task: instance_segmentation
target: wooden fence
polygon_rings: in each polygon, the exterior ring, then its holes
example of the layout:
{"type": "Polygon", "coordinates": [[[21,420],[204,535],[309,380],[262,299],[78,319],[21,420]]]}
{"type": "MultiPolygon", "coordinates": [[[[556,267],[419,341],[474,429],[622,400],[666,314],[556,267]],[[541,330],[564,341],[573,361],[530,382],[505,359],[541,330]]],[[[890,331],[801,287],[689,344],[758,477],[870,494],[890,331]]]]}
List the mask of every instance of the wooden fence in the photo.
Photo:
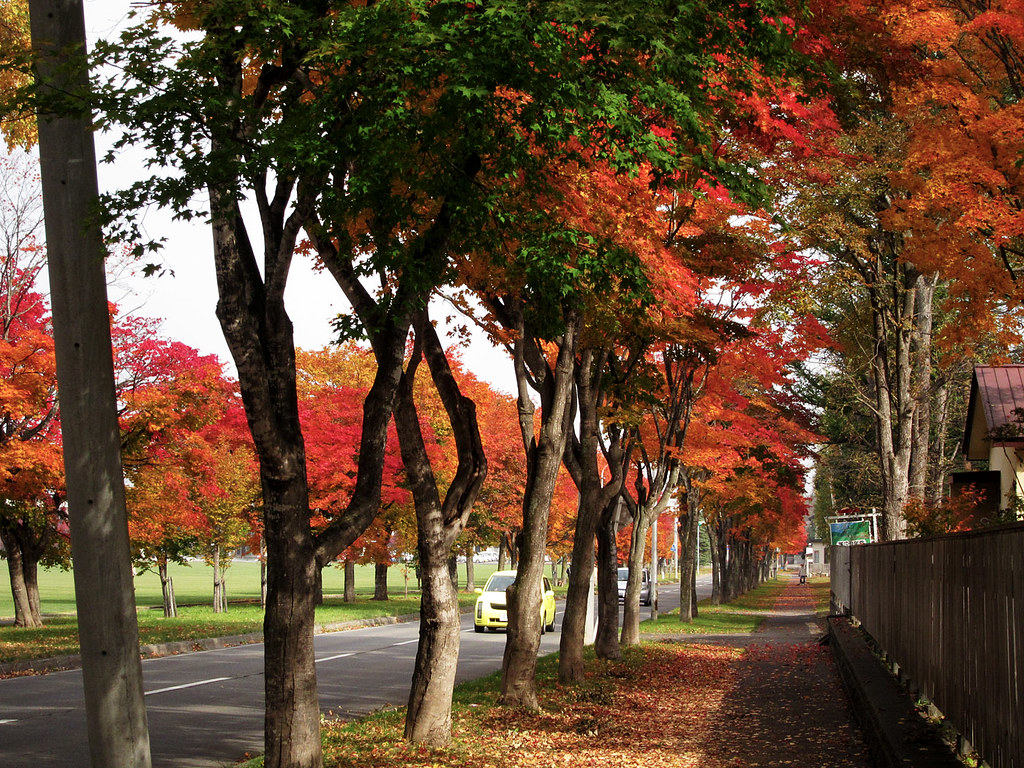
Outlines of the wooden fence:
{"type": "Polygon", "coordinates": [[[1024,523],[986,530],[925,539],[833,548],[831,574],[833,609],[856,617],[889,658],[941,712],[992,768],[1024,768],[1024,535],[1024,523]]]}

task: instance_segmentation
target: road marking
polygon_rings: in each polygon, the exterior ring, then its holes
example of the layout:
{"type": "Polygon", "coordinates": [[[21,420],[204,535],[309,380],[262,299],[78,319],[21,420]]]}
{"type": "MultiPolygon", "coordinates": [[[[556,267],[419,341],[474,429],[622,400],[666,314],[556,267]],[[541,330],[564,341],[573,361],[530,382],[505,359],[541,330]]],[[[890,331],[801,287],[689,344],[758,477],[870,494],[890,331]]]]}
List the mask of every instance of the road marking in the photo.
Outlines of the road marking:
{"type": "Polygon", "coordinates": [[[319,663],[348,657],[354,655],[354,653],[343,653],[345,654],[340,654],[315,660],[315,663],[319,663]]]}
{"type": "Polygon", "coordinates": [[[216,678],[180,685],[144,692],[146,696],[200,686],[231,679],[227,677],[219,677],[216,678]]]}
{"type": "Polygon", "coordinates": [[[417,643],[419,642],[419,638],[418,638],[411,640],[393,644],[392,648],[393,647],[395,647],[410,644],[417,643]]]}
{"type": "Polygon", "coordinates": [[[11,724],[17,722],[17,720],[15,719],[0,719],[0,725],[4,725],[11,724]]]}

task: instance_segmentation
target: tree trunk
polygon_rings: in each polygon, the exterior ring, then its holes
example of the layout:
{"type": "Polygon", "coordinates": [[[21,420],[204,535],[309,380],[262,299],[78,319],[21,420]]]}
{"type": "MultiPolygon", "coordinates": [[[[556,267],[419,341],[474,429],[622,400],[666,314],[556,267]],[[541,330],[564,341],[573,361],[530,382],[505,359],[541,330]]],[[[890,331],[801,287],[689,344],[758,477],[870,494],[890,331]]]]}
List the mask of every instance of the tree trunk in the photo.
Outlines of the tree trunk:
{"type": "Polygon", "coordinates": [[[920,278],[912,265],[902,264],[894,267],[892,283],[895,296],[890,302],[880,286],[868,285],[868,293],[871,302],[874,354],[871,360],[875,428],[879,446],[878,453],[883,499],[882,535],[885,540],[897,540],[906,535],[903,511],[909,497],[910,468],[916,407],[917,403],[912,391],[914,374],[911,350],[916,333],[913,326],[917,301],[915,292],[920,278]]]}
{"type": "Polygon", "coordinates": [[[696,568],[696,552],[697,514],[695,510],[679,518],[680,536],[680,610],[680,621],[689,622],[694,618],[694,587],[696,568]]]}
{"type": "Polygon", "coordinates": [[[177,616],[176,603],[173,586],[173,582],[169,573],[167,559],[161,556],[158,560],[158,572],[161,584],[163,603],[163,612],[165,618],[172,618],[177,616]]]}
{"type": "Polygon", "coordinates": [[[949,384],[944,379],[936,389],[933,410],[936,415],[935,420],[935,427],[936,437],[928,484],[927,497],[928,502],[933,505],[940,504],[944,496],[947,465],[947,433],[949,417],[949,384]]]}
{"type": "Polygon", "coordinates": [[[213,612],[218,615],[224,611],[222,590],[223,586],[221,579],[220,560],[220,546],[215,544],[212,557],[212,567],[214,579],[213,602],[213,612]]]}
{"type": "Polygon", "coordinates": [[[435,332],[424,309],[415,320],[416,339],[413,353],[400,387],[395,416],[403,461],[416,512],[417,528],[417,550],[423,578],[419,643],[407,710],[405,737],[413,742],[442,747],[451,741],[451,709],[461,631],[456,585],[450,570],[455,559],[451,554],[455,541],[464,528],[486,474],[486,465],[473,403],[461,394],[435,332]],[[415,374],[421,354],[426,361],[454,433],[458,459],[457,469],[442,502],[423,438],[413,395],[415,374]]]}
{"type": "Polygon", "coordinates": [[[598,622],[595,640],[595,652],[598,658],[607,659],[621,659],[621,650],[618,637],[618,594],[617,575],[618,561],[616,536],[618,515],[621,505],[621,499],[617,498],[608,502],[602,512],[597,534],[597,550],[598,622]]]}
{"type": "Polygon", "coordinates": [[[266,755],[265,762],[268,767],[318,766],[322,763],[314,646],[316,579],[318,568],[308,518],[305,476],[303,471],[290,481],[279,481],[262,474],[268,551],[268,600],[264,624],[266,693],[265,730],[266,755]]]}
{"type": "Polygon", "coordinates": [[[712,587],[711,604],[717,606],[722,605],[722,560],[719,545],[719,539],[718,528],[721,523],[716,523],[710,526],[714,532],[713,536],[709,534],[709,548],[711,560],[712,574],[712,587]]]}
{"type": "Polygon", "coordinates": [[[226,612],[228,608],[228,600],[226,588],[226,574],[231,561],[229,557],[221,557],[220,572],[219,578],[220,582],[220,592],[222,607],[222,612],[226,612]]]}
{"type": "Polygon", "coordinates": [[[452,551],[449,555],[447,563],[448,570],[452,585],[453,590],[457,593],[458,589],[458,563],[457,554],[452,551]]]}
{"type": "Polygon", "coordinates": [[[568,313],[565,332],[559,343],[559,350],[550,390],[543,396],[540,434],[535,438],[534,407],[529,397],[525,359],[525,329],[521,326],[515,345],[515,359],[521,431],[527,456],[528,478],[524,497],[523,528],[516,582],[510,589],[510,612],[502,670],[500,704],[534,710],[539,708],[536,687],[536,662],[541,632],[540,604],[548,519],[558,473],[571,424],[570,412],[576,348],[580,319],[575,313],[568,313]]]}
{"type": "Polygon", "coordinates": [[[576,372],[576,386],[579,409],[579,438],[571,443],[565,457],[565,463],[579,492],[578,511],[573,543],[572,562],[561,630],[559,662],[559,680],[564,683],[581,681],[584,675],[583,652],[587,628],[586,623],[591,598],[595,540],[602,511],[611,500],[619,496],[629,453],[622,448],[622,433],[610,429],[605,432],[609,439],[602,447],[600,437],[599,407],[603,397],[600,381],[608,359],[607,353],[588,348],[582,352],[576,372]],[[608,484],[604,485],[599,458],[602,453],[612,474],[608,484]]]}
{"type": "Polygon", "coordinates": [[[420,615],[421,626],[412,685],[409,698],[404,737],[413,742],[441,746],[448,744],[451,739],[451,707],[460,643],[460,623],[458,601],[448,567],[448,547],[439,522],[434,537],[422,537],[418,546],[423,580],[420,615]]]}
{"type": "Polygon", "coordinates": [[[501,532],[499,540],[499,546],[497,566],[497,570],[507,570],[508,546],[508,538],[506,532],[501,532]]]}
{"type": "Polygon", "coordinates": [[[660,579],[660,559],[658,555],[659,544],[658,539],[658,524],[660,517],[660,509],[654,517],[651,527],[651,557],[650,566],[649,599],[651,610],[650,618],[652,622],[656,622],[658,618],[658,587],[660,579]]]}
{"type": "Polygon", "coordinates": [[[938,278],[936,274],[930,277],[919,275],[917,279],[916,300],[915,334],[912,340],[912,352],[911,363],[913,367],[911,389],[911,396],[915,403],[909,476],[909,496],[923,502],[926,498],[929,471],[932,455],[930,448],[932,421],[931,405],[932,399],[932,350],[933,300],[938,278]]]}
{"type": "Polygon", "coordinates": [[[21,546],[16,535],[5,529],[0,529],[0,539],[3,543],[6,552],[11,588],[15,611],[15,627],[42,627],[41,617],[33,609],[26,577],[25,564],[21,546]]]}
{"type": "Polygon", "coordinates": [[[569,572],[567,592],[561,628],[558,676],[561,683],[572,683],[582,681],[584,674],[583,653],[587,611],[592,589],[592,575],[594,567],[594,547],[600,510],[594,509],[582,493],[578,503],[578,512],[569,572]]]}
{"type": "Polygon", "coordinates": [[[264,537],[260,535],[260,554],[259,558],[260,564],[260,600],[261,608],[265,610],[267,601],[267,574],[266,551],[266,545],[264,537]]]}
{"type": "Polygon", "coordinates": [[[639,643],[640,639],[639,625],[640,621],[640,608],[639,601],[641,585],[641,575],[643,570],[646,545],[647,531],[646,516],[642,507],[635,519],[631,536],[631,543],[628,559],[629,573],[624,603],[623,622],[620,640],[621,645],[634,645],[639,643]]]}
{"type": "MultiPolygon", "coordinates": [[[[149,768],[151,761],[141,665],[117,417],[104,261],[106,251],[94,209],[98,195],[93,129],[88,110],[69,116],[41,115],[37,125],[57,373],[61,404],[61,422],[89,750],[93,766],[149,768]]],[[[30,0],[29,10],[35,74],[42,93],[82,94],[89,90],[84,15],[81,0],[30,0]]]]}
{"type": "Polygon", "coordinates": [[[466,592],[473,592],[475,588],[474,565],[474,546],[468,543],[465,548],[466,568],[466,592]]]}
{"type": "Polygon", "coordinates": [[[355,580],[355,561],[347,558],[344,562],[344,577],[343,600],[346,603],[352,603],[356,602],[355,580]]]}
{"type": "Polygon", "coordinates": [[[378,601],[385,601],[389,600],[388,587],[388,579],[389,565],[386,563],[375,563],[375,575],[373,600],[378,601]]]}

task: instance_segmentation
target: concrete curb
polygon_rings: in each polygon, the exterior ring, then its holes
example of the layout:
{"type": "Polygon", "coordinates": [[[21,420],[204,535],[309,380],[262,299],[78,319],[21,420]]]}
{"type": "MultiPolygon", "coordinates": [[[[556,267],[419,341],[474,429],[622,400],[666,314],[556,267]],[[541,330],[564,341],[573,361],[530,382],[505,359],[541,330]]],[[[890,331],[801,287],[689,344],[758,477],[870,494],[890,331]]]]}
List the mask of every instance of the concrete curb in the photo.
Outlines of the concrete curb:
{"type": "MultiPolygon", "coordinates": [[[[263,632],[240,635],[141,645],[139,654],[143,658],[154,658],[263,642],[263,632]]],[[[0,677],[34,674],[81,668],[81,655],[68,655],[64,656],[0,663],[0,677]]],[[[315,625],[314,633],[319,634],[367,627],[401,623],[418,620],[419,614],[407,614],[398,616],[386,616],[342,622],[315,625]]]]}
{"type": "Polygon", "coordinates": [[[830,617],[828,622],[830,645],[841,678],[876,765],[882,768],[963,768],[940,736],[939,729],[922,718],[915,709],[911,696],[902,688],[874,654],[861,630],[853,627],[846,617],[830,617]]]}

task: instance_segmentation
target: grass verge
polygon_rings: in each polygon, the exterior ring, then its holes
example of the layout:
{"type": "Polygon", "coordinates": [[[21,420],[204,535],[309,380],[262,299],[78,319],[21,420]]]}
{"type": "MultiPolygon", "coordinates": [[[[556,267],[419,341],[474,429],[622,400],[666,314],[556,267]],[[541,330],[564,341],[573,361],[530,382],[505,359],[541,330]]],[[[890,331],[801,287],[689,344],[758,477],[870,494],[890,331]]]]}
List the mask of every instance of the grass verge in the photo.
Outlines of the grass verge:
{"type": "MultiPolygon", "coordinates": [[[[213,568],[201,561],[192,561],[184,564],[171,564],[169,568],[179,606],[212,604],[213,568]]],[[[71,571],[54,567],[39,569],[41,609],[44,615],[74,614],[76,610],[73,575],[71,571]]],[[[254,561],[237,560],[227,569],[226,579],[228,596],[232,600],[258,600],[260,595],[260,564],[254,561]]],[[[162,605],[161,585],[156,571],[145,571],[134,576],[135,603],[140,609],[150,607],[159,609],[162,605]]],[[[401,563],[390,567],[388,574],[388,589],[392,599],[418,595],[419,589],[414,569],[401,563]]],[[[369,599],[374,590],[374,565],[356,565],[355,587],[358,599],[369,599]]],[[[323,568],[323,590],[326,595],[342,595],[344,586],[342,569],[334,567],[323,568]]],[[[14,617],[13,599],[5,578],[0,585],[0,620],[14,617]]],[[[493,563],[477,563],[474,568],[474,586],[481,587],[497,566],[493,563]]],[[[467,579],[465,562],[458,565],[459,586],[464,589],[467,579]]]]}
{"type": "MultiPolygon", "coordinates": [[[[589,768],[654,765],[670,768],[699,765],[708,752],[707,735],[730,687],[742,650],[701,645],[671,646],[647,643],[623,649],[623,659],[613,662],[596,660],[588,648],[586,678],[578,685],[557,686],[557,654],[538,659],[537,675],[540,712],[530,712],[495,705],[501,683],[498,673],[456,687],[453,706],[453,739],[447,747],[429,747],[407,743],[403,737],[405,708],[385,711],[348,723],[325,719],[321,727],[326,768],[376,768],[387,765],[402,768],[507,768],[585,765],[589,768]]],[[[244,764],[244,768],[262,768],[262,757],[244,764]]]]}
{"type": "Polygon", "coordinates": [[[731,603],[717,606],[711,604],[709,599],[698,602],[698,615],[690,622],[680,621],[678,611],[660,615],[658,619],[641,622],[641,632],[647,634],[725,634],[754,632],[764,620],[765,612],[772,608],[785,588],[786,582],[777,579],[760,583],[757,587],[731,603]]]}
{"type": "MultiPolygon", "coordinates": [[[[165,619],[160,612],[146,609],[138,612],[140,644],[152,644],[248,634],[262,631],[263,612],[258,604],[231,604],[227,613],[214,614],[210,606],[190,606],[180,608],[178,618],[165,619]]],[[[0,663],[78,654],[77,618],[71,616],[50,618],[43,627],[26,629],[0,625],[0,663]]],[[[320,624],[331,624],[387,616],[395,616],[419,613],[419,598],[345,603],[335,598],[329,598],[317,608],[316,621],[320,624]]],[[[476,594],[460,593],[459,598],[463,608],[474,605],[476,594]]]]}

